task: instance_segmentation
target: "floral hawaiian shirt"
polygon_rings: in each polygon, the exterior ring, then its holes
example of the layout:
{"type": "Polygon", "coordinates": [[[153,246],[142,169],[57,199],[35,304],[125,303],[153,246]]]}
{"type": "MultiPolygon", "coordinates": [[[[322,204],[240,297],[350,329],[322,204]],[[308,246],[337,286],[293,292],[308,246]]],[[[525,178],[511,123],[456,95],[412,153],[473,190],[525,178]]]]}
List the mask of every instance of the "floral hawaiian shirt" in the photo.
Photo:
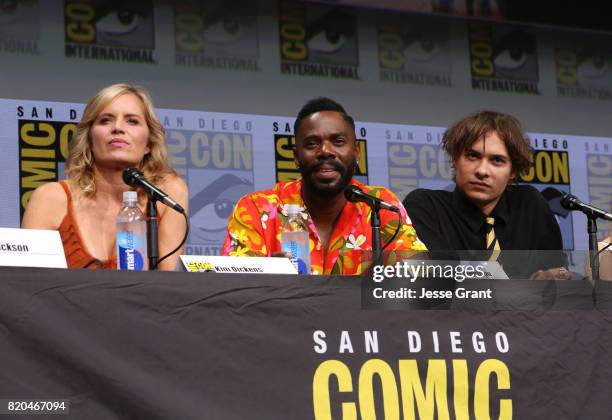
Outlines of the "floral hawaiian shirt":
{"type": "MultiPolygon", "coordinates": [[[[368,204],[347,202],[341,213],[329,239],[327,252],[323,249],[315,226],[305,207],[301,194],[301,179],[293,181],[277,183],[272,189],[253,192],[240,199],[228,221],[228,230],[222,250],[222,255],[243,256],[270,256],[274,253],[281,252],[281,234],[283,223],[287,216],[285,209],[286,204],[298,204],[304,209],[302,215],[309,231],[312,274],[360,274],[362,270],[360,259],[372,249],[370,217],[371,210],[368,204]]],[[[425,246],[418,238],[405,209],[394,194],[384,187],[367,186],[353,179],[352,183],[358,186],[364,191],[398,207],[403,222],[400,229],[392,243],[385,247],[385,250],[426,250],[425,246]]],[[[384,247],[393,236],[398,226],[398,215],[392,211],[380,210],[382,246],[384,247]]]]}

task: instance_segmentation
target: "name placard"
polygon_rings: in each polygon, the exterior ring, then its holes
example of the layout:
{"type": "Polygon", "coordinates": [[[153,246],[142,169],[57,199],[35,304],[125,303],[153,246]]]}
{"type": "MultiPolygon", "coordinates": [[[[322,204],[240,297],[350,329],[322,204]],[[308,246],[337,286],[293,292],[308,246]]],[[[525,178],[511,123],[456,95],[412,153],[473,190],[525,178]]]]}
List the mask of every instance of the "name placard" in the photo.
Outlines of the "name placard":
{"type": "Polygon", "coordinates": [[[68,268],[61,239],[58,231],[54,230],[24,229],[8,228],[0,228],[0,266],[31,267],[68,268]]]}
{"type": "Polygon", "coordinates": [[[210,271],[218,273],[245,273],[268,274],[297,274],[297,270],[288,258],[278,257],[246,257],[224,256],[209,256],[181,255],[180,257],[184,270],[188,272],[203,272],[210,271]]]}

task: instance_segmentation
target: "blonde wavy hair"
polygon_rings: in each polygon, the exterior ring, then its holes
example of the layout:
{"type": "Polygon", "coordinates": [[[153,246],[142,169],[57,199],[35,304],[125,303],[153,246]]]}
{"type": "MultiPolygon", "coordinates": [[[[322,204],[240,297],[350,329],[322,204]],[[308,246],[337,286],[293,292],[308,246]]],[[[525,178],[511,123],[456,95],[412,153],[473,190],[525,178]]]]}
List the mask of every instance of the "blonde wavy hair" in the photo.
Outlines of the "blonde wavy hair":
{"type": "Polygon", "coordinates": [[[165,130],[155,113],[151,97],[144,88],[125,84],[115,84],[106,87],[99,91],[87,104],[76,131],[70,143],[68,157],[66,163],[66,176],[74,187],[78,188],[87,196],[92,196],[96,191],[94,176],[95,157],[92,150],[91,127],[104,108],[116,98],[124,94],[130,93],[139,98],[142,105],[145,118],[149,131],[148,146],[150,150],[139,164],[139,168],[148,179],[155,183],[160,182],[165,175],[175,174],[168,162],[168,156],[165,141],[165,130]]]}

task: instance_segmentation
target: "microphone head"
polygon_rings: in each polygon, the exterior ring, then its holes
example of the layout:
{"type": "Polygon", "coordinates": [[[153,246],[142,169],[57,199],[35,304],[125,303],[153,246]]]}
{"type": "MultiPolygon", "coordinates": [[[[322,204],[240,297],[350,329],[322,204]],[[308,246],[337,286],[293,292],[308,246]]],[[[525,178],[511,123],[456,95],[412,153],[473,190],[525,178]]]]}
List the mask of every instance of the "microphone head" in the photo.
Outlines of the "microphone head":
{"type": "Polygon", "coordinates": [[[567,193],[562,196],[560,202],[562,206],[562,207],[568,210],[574,210],[578,209],[578,205],[580,202],[580,200],[572,194],[567,193]]]}
{"type": "Polygon", "coordinates": [[[348,201],[355,202],[359,201],[359,195],[363,195],[364,193],[358,186],[354,185],[350,184],[352,185],[348,185],[344,190],[344,193],[345,197],[348,201]]]}
{"type": "Polygon", "coordinates": [[[143,177],[143,175],[140,171],[135,168],[131,167],[124,169],[122,176],[123,179],[126,184],[132,186],[137,186],[137,180],[143,177]]]}

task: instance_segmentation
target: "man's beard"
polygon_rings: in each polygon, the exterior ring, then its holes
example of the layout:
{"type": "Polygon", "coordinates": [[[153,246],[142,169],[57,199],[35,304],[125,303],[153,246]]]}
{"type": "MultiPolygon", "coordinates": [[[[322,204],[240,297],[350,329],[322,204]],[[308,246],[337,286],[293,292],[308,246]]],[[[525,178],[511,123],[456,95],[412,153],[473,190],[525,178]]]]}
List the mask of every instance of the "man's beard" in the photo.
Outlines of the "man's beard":
{"type": "Polygon", "coordinates": [[[338,161],[333,159],[316,160],[313,164],[306,166],[300,166],[300,172],[302,176],[304,186],[312,193],[325,198],[331,198],[343,192],[343,191],[350,183],[355,171],[356,165],[356,160],[354,159],[348,163],[346,167],[338,161]],[[333,166],[341,175],[340,180],[335,183],[328,184],[315,181],[313,178],[313,173],[319,169],[321,165],[326,165],[333,166]]]}

